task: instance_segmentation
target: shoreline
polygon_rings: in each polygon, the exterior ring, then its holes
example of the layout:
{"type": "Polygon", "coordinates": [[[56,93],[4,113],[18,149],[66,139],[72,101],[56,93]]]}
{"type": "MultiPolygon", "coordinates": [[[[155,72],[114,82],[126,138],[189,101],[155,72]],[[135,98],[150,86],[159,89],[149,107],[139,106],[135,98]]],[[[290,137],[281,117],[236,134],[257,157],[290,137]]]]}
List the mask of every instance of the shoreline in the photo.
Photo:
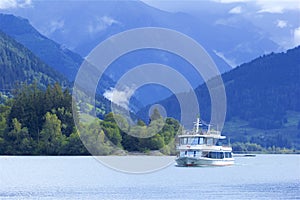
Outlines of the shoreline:
{"type": "MultiPolygon", "coordinates": [[[[0,157],[84,157],[103,156],[159,156],[177,156],[175,155],[166,155],[158,151],[155,151],[146,153],[140,152],[129,152],[121,154],[102,155],[90,155],[92,154],[86,155],[79,155],[81,154],[75,155],[10,155],[0,154],[0,157]]],[[[300,152],[292,153],[235,153],[233,152],[234,157],[255,157],[258,155],[300,155],[300,152]]]]}

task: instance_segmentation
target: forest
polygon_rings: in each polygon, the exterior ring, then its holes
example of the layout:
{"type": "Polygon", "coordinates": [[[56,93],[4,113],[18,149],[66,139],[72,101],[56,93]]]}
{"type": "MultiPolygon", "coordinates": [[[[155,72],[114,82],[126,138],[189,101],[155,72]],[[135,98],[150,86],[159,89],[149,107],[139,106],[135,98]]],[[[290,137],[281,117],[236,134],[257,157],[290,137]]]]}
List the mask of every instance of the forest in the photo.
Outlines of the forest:
{"type": "Polygon", "coordinates": [[[180,127],[178,121],[168,118],[164,120],[156,109],[154,110],[149,127],[143,121],[138,120],[136,125],[132,126],[127,125],[127,130],[134,134],[128,135],[124,129],[121,130],[115,120],[116,116],[112,112],[105,115],[103,120],[97,119],[84,124],[80,123],[78,128],[75,127],[74,118],[78,121],[78,110],[73,114],[72,105],[72,98],[69,88],[62,89],[60,85],[57,83],[52,86],[49,85],[46,90],[39,88],[37,84],[22,84],[13,93],[13,98],[5,98],[3,94],[1,97],[2,104],[0,104],[0,154],[9,155],[87,155],[90,153],[101,155],[116,154],[116,152],[121,150],[125,152],[130,151],[147,152],[151,150],[159,150],[165,154],[175,154],[175,137],[180,127]],[[134,133],[150,135],[153,137],[135,137],[134,133]]]}
{"type": "MultiPolygon", "coordinates": [[[[45,89],[40,88],[35,84],[22,84],[12,93],[13,97],[9,98],[2,94],[0,96],[0,155],[108,155],[125,154],[132,152],[148,153],[153,150],[157,150],[161,153],[167,155],[176,155],[176,134],[180,133],[182,129],[180,123],[176,120],[172,118],[163,119],[157,109],[154,110],[150,118],[150,122],[146,123],[139,119],[135,125],[129,125],[122,116],[111,113],[105,114],[103,120],[97,118],[86,123],[79,123],[79,111],[72,108],[72,96],[68,88],[64,89],[57,83],[52,86],[50,85],[45,89]],[[123,124],[121,129],[116,119],[123,124]],[[75,121],[79,124],[77,128],[75,125],[75,121]]],[[[283,147],[271,145],[264,147],[258,144],[257,141],[247,142],[241,142],[237,141],[232,144],[234,152],[241,153],[251,152],[262,153],[295,153],[295,150],[289,149],[283,147]]],[[[300,131],[300,125],[298,127],[300,131]]]]}
{"type": "MultiPolygon", "coordinates": [[[[299,99],[300,93],[300,46],[286,52],[278,53],[273,53],[259,57],[252,61],[241,65],[228,72],[221,75],[223,80],[226,93],[227,105],[225,126],[222,133],[231,139],[231,143],[249,143],[258,144],[265,149],[270,149],[274,146],[279,148],[300,149],[300,103],[299,99]]],[[[203,84],[195,89],[199,104],[201,118],[205,121],[210,121],[211,106],[210,95],[206,84],[203,84]]],[[[175,95],[157,103],[164,107],[169,116],[180,120],[180,106],[175,95]]],[[[141,110],[138,114],[143,120],[147,120],[147,112],[150,106],[141,110]]],[[[242,149],[248,149],[243,146],[242,149]]]]}
{"type": "MultiPolygon", "coordinates": [[[[180,129],[180,123],[174,119],[180,119],[180,111],[175,96],[158,103],[165,107],[170,118],[162,119],[158,112],[149,118],[148,113],[149,107],[146,107],[139,112],[134,114],[136,118],[136,124],[129,125],[125,123],[125,129],[120,129],[114,119],[122,117],[110,113],[110,102],[100,94],[96,96],[96,107],[98,119],[94,119],[91,123],[81,124],[75,128],[74,118],[78,120],[80,110],[72,109],[71,83],[62,75],[46,64],[24,46],[0,31],[0,154],[12,155],[87,155],[91,153],[101,155],[116,154],[129,151],[138,152],[148,152],[154,150],[167,154],[175,154],[175,135],[180,129]],[[153,137],[144,138],[145,134],[153,137]],[[133,137],[138,134],[142,137],[133,137]]],[[[222,75],[226,91],[227,101],[227,111],[225,127],[222,133],[230,139],[234,152],[268,152],[272,153],[293,152],[300,149],[300,104],[299,100],[300,92],[300,64],[300,46],[283,53],[274,53],[260,57],[248,63],[242,65],[222,75]]],[[[206,85],[204,83],[194,90],[200,102],[201,117],[206,121],[210,120],[210,97],[206,85]]],[[[89,109],[89,105],[81,106],[89,109]]]]}

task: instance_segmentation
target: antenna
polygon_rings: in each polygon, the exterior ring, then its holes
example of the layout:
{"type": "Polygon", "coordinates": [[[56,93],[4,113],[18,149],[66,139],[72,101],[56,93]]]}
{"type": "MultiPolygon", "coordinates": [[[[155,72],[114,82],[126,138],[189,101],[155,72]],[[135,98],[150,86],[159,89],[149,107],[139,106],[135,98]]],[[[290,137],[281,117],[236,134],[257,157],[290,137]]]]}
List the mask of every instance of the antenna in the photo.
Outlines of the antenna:
{"type": "Polygon", "coordinates": [[[200,132],[199,131],[199,126],[200,120],[201,119],[197,118],[196,127],[196,133],[200,132]]]}
{"type": "Polygon", "coordinates": [[[196,125],[194,125],[195,127],[195,132],[198,133],[200,129],[200,126],[202,126],[202,122],[201,124],[200,119],[201,118],[197,117],[197,121],[193,123],[196,125]]]}

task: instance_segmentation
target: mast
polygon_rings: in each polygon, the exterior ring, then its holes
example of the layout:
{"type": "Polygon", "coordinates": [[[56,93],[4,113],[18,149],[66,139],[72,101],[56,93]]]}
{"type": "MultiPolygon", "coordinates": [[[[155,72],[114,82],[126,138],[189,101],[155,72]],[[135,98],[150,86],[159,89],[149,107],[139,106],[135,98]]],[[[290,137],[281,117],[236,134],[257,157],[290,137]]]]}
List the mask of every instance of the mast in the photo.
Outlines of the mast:
{"type": "Polygon", "coordinates": [[[195,123],[195,132],[198,133],[200,129],[199,128],[201,125],[200,119],[201,118],[197,117],[197,121],[195,123]]]}

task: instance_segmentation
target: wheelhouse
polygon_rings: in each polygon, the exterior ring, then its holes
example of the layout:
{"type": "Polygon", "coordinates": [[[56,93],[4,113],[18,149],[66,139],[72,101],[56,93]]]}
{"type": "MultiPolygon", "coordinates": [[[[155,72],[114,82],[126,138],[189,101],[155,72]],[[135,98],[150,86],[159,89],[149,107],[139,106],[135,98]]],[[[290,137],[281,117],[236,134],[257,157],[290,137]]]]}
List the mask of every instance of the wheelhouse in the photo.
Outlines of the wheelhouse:
{"type": "Polygon", "coordinates": [[[212,137],[204,136],[195,136],[191,137],[190,135],[186,136],[181,136],[179,139],[179,144],[182,145],[206,145],[210,146],[215,145],[218,143],[219,139],[223,139],[226,137],[216,137],[210,136],[212,137]]]}

